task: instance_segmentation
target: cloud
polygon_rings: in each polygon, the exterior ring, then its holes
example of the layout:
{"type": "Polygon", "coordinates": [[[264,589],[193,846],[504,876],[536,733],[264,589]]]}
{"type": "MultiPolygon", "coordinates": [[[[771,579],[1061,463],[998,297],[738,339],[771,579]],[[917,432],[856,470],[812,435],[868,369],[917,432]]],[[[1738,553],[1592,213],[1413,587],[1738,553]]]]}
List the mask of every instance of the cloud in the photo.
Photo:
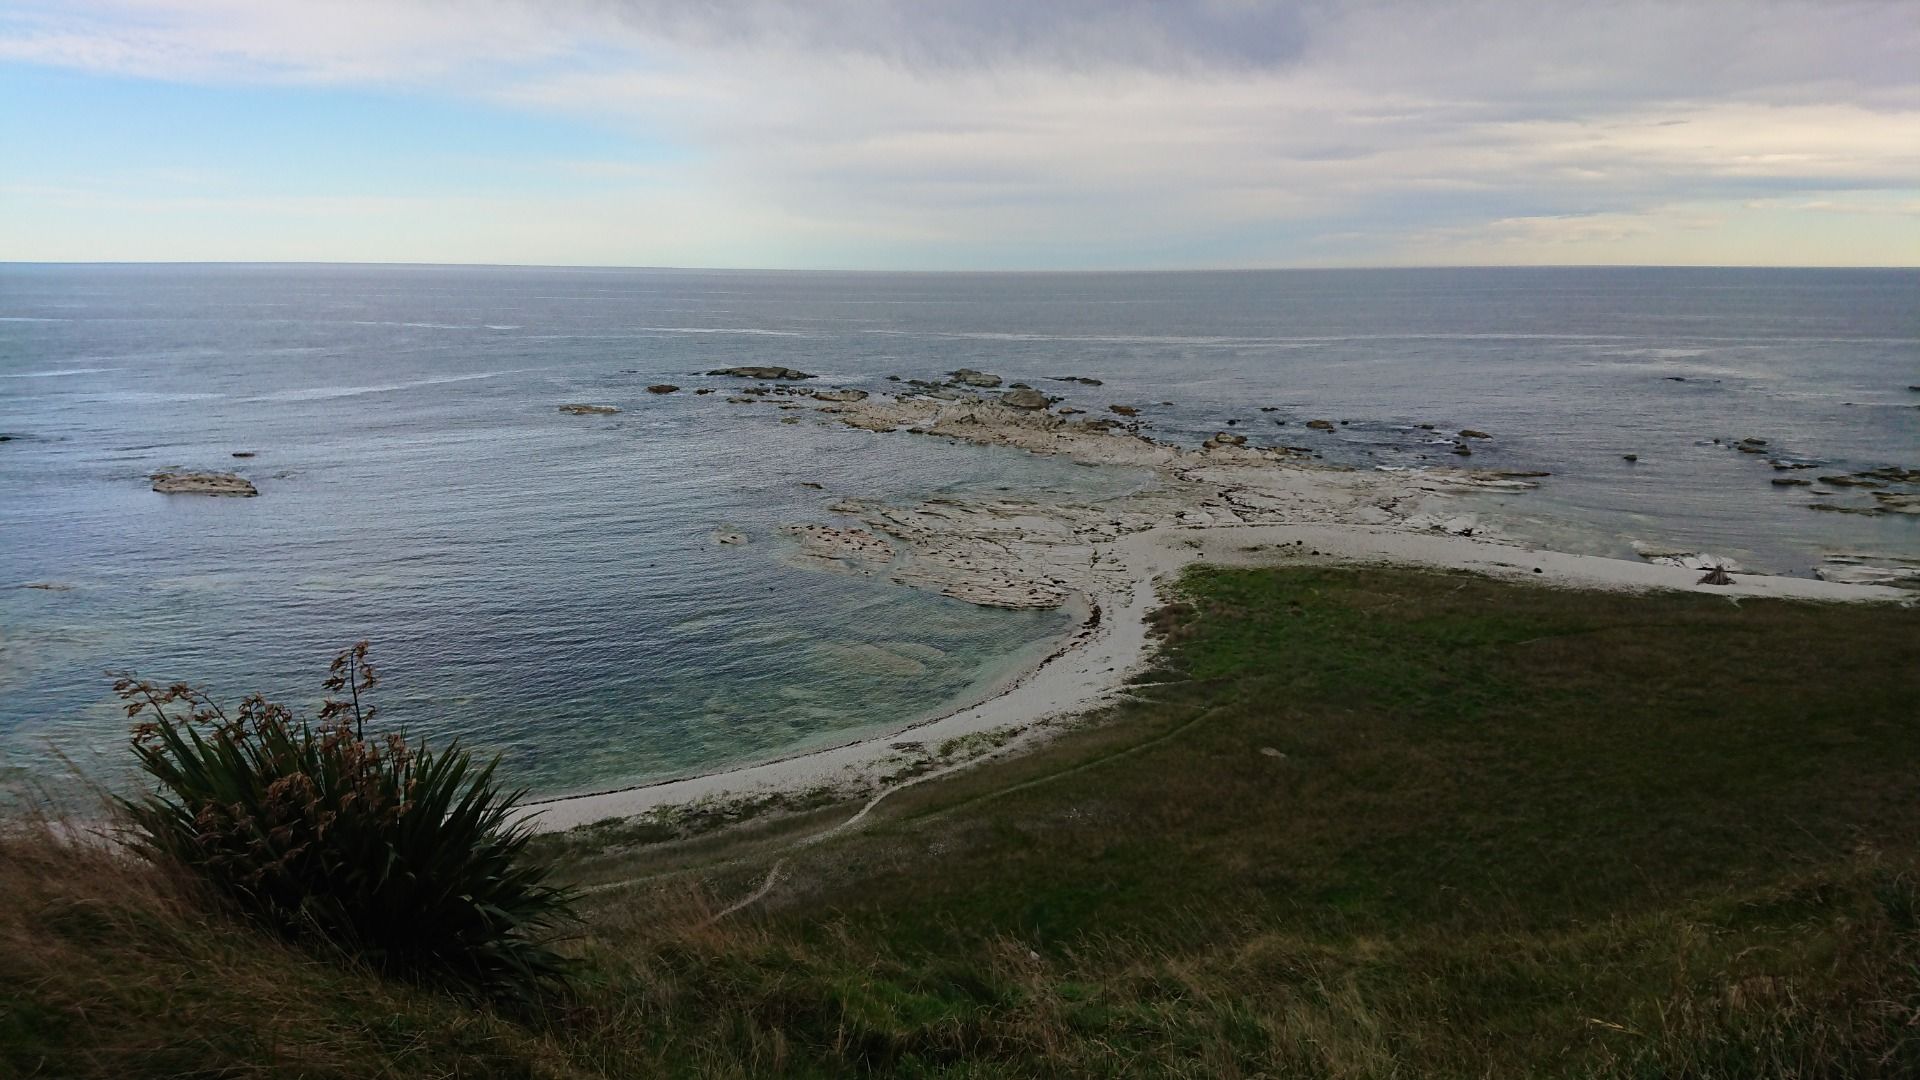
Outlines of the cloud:
{"type": "Polygon", "coordinates": [[[558,59],[578,47],[586,26],[561,24],[543,17],[535,6],[516,3],[448,3],[366,0],[338,0],[322,5],[269,0],[108,0],[46,3],[32,1],[0,10],[0,59],[59,65],[106,74],[211,81],[379,82],[422,85],[472,74],[484,68],[558,59]]]}
{"type": "Polygon", "coordinates": [[[1193,262],[1439,258],[1492,250],[1573,253],[1615,248],[1629,231],[1662,227],[1706,245],[1747,218],[1795,212],[1775,202],[1866,190],[1895,205],[1920,187],[1920,18],[1893,0],[1573,3],[1173,0],[940,3],[899,0],[548,0],[346,0],[326,5],[251,0],[106,0],[18,7],[0,17],[0,58],[122,75],[240,85],[258,82],[413,87],[666,141],[681,151],[671,164],[601,166],[598,177],[684,192],[703,215],[748,215],[768,231],[767,249],[803,261],[1072,264],[1089,252],[1125,263],[1177,249],[1193,262]],[[1688,229],[1669,207],[1712,203],[1716,229],[1688,229]]]}

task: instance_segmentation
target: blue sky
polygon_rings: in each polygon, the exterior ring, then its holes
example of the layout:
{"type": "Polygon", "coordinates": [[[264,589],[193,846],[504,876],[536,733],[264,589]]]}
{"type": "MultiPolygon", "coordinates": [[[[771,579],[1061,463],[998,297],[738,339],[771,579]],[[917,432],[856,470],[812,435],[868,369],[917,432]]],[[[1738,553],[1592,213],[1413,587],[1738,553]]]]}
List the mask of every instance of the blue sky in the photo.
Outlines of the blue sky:
{"type": "Polygon", "coordinates": [[[1181,0],[930,3],[899,0],[544,0],[59,0],[0,0],[0,260],[307,260],[879,268],[1060,268],[1593,263],[1920,265],[1920,6],[1903,0],[1563,3],[1181,0]]]}
{"type": "Polygon", "coordinates": [[[12,178],[59,186],[119,190],[118,177],[141,172],[155,188],[233,196],[274,193],[299,196],[460,195],[516,191],[534,195],[561,176],[594,187],[594,176],[567,173],[566,163],[587,161],[633,165],[670,160],[678,153],[672,146],[595,125],[432,94],[387,88],[266,85],[241,88],[87,73],[17,64],[0,68],[0,99],[9,103],[0,116],[0,136],[10,148],[12,178]]]}

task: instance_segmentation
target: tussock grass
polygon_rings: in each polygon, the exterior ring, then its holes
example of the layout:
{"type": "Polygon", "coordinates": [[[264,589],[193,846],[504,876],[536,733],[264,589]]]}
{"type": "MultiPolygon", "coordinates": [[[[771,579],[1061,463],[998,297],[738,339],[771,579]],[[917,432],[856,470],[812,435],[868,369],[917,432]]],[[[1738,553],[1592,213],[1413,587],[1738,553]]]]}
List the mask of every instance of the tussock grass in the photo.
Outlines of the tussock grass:
{"type": "Polygon", "coordinates": [[[687,838],[614,828],[535,843],[578,881],[614,884],[585,895],[576,988],[532,1011],[466,1006],[277,944],[207,908],[189,888],[99,850],[16,833],[0,851],[0,1061],[22,1075],[105,1075],[948,1076],[1834,1078],[1920,1076],[1920,614],[1908,609],[1571,592],[1428,572],[1314,568],[1194,571],[1180,604],[1159,616],[1164,659],[1128,700],[1039,751],[912,787],[881,804],[865,829],[797,850],[793,838],[845,815],[829,807],[687,838]],[[783,855],[787,873],[761,904],[715,921],[783,855]]]}

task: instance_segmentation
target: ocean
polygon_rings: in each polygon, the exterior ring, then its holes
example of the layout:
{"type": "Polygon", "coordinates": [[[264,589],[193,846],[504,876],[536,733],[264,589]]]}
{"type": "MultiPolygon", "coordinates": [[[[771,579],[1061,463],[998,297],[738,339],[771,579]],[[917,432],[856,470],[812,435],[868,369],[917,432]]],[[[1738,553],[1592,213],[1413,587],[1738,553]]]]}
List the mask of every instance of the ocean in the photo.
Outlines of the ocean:
{"type": "Polygon", "coordinates": [[[383,717],[415,733],[503,754],[508,778],[544,796],[603,789],[755,761],[876,732],[979,694],[1070,627],[1066,613],[989,610],[886,582],[791,566],[781,524],[831,520],[834,499],[996,496],[1103,498],[1139,489],[1148,475],[905,434],[876,435],[723,400],[741,382],[698,374],[728,365],[776,363],[876,393],[967,366],[1035,385],[1086,409],[1139,405],[1157,438],[1196,443],[1227,423],[1313,448],[1326,462],[1363,468],[1477,467],[1551,472],[1536,491],[1471,500],[1490,527],[1567,550],[1632,557],[1632,541],[1724,554],[1757,571],[1806,575],[1829,554],[1920,558],[1920,519],[1811,512],[1806,490],[1773,486],[1769,459],[1817,464],[1823,474],[1920,460],[1920,271],[1595,268],[1060,274],[923,274],[305,265],[56,266],[0,264],[0,779],[70,785],[72,770],[114,782],[129,761],[111,673],[195,682],[227,702],[251,691],[312,703],[333,652],[365,637],[383,671],[383,717]],[[156,495],[145,478],[165,466],[239,470],[261,490],[253,500],[156,495]],[[1492,434],[1463,462],[1445,436],[1464,427],[1492,434]],[[616,416],[562,415],[569,402],[615,404],[616,416]],[[1738,439],[1767,439],[1765,454],[1735,453],[1738,439]]]}

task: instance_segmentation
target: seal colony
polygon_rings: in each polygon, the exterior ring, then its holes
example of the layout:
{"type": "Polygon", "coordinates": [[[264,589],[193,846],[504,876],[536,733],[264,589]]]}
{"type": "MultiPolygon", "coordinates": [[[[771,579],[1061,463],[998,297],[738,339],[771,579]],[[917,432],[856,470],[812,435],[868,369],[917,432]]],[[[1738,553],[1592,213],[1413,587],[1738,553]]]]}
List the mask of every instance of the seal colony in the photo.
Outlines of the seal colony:
{"type": "MultiPolygon", "coordinates": [[[[1317,463],[1298,448],[1259,445],[1224,431],[1195,449],[1157,442],[1133,424],[1105,417],[1083,419],[938,384],[916,383],[902,394],[852,396],[779,384],[727,399],[744,405],[786,398],[781,409],[813,409],[822,419],[889,437],[931,436],[1066,457],[1087,465],[1147,469],[1152,481],[1131,495],[1093,502],[933,499],[911,507],[842,496],[823,509],[849,523],[796,522],[786,526],[795,566],[878,576],[976,604],[1014,609],[1064,607],[1079,614],[1080,626],[1051,654],[1002,680],[976,701],[863,738],[765,763],[643,786],[533,804],[532,826],[551,831],[618,817],[693,810],[724,815],[727,801],[766,807],[806,791],[880,798],[899,786],[1029,746],[1067,720],[1115,698],[1149,655],[1148,617],[1162,602],[1161,585],[1190,563],[1373,562],[1442,567],[1590,588],[1693,589],[1722,595],[1911,601],[1913,593],[1879,584],[1749,575],[1699,553],[1644,562],[1543,551],[1487,534],[1473,515],[1448,512],[1447,499],[1475,490],[1528,490],[1540,474],[1461,469],[1362,470],[1317,463]]],[[[961,386],[977,386],[989,377],[970,371],[961,386]]]]}

